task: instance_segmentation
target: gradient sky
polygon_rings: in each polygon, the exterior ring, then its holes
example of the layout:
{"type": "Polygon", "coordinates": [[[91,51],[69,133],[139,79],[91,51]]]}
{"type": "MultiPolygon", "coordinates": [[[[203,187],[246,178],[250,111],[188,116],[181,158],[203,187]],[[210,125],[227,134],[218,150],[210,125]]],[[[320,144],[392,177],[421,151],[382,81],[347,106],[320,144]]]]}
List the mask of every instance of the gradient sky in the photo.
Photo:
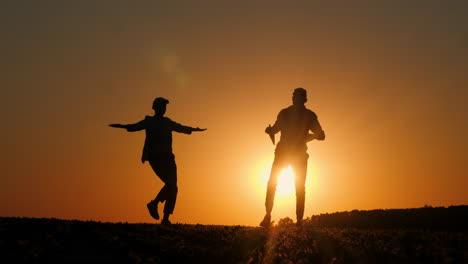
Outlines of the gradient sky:
{"type": "MultiPolygon", "coordinates": [[[[147,164],[141,164],[140,158],[145,132],[131,133],[108,127],[109,123],[132,123],[152,114],[151,105],[154,97],[163,96],[170,100],[167,116],[182,124],[209,128],[206,132],[187,135],[174,133],[173,147],[178,166],[179,194],[173,221],[187,223],[257,225],[263,216],[266,181],[273,157],[274,148],[264,130],[267,125],[274,122],[279,111],[291,104],[291,93],[295,87],[308,89],[309,100],[306,106],[316,112],[327,136],[326,141],[309,143],[309,164],[305,215],[357,209],[398,208],[468,204],[468,139],[468,15],[467,1],[319,1],[72,1],[49,0],[45,1],[3,1],[0,8],[0,59],[2,98],[0,216],[50,217],[102,221],[152,222],[145,205],[163,185],[147,164]]],[[[279,195],[273,214],[274,219],[295,216],[294,192],[279,195]]]]}

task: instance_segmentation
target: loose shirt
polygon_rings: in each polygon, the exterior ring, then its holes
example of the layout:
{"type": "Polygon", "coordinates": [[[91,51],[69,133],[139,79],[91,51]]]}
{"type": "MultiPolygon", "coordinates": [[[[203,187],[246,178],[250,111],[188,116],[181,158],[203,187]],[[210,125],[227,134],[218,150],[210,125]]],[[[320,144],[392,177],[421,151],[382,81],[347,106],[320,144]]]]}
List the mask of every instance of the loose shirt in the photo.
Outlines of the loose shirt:
{"type": "Polygon", "coordinates": [[[128,126],[128,131],[137,131],[145,129],[146,135],[145,142],[141,159],[143,163],[151,157],[158,156],[156,155],[172,154],[172,131],[187,134],[191,134],[194,128],[187,126],[185,126],[173,121],[169,117],[147,116],[146,115],[145,119],[137,123],[128,126]]]}

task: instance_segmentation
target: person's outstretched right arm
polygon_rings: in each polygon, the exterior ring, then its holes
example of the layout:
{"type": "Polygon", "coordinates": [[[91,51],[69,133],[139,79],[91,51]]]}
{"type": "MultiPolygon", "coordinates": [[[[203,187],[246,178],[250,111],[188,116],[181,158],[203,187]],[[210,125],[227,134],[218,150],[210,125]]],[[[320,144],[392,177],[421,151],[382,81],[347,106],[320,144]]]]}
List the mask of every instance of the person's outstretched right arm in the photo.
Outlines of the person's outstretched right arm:
{"type": "Polygon", "coordinates": [[[171,120],[172,122],[172,130],[179,133],[190,134],[193,132],[199,132],[207,130],[206,128],[203,129],[198,127],[194,128],[189,126],[185,126],[171,120]]]}
{"type": "Polygon", "coordinates": [[[139,131],[145,129],[145,120],[143,120],[139,122],[134,124],[112,124],[108,125],[111,127],[118,128],[123,128],[127,130],[128,132],[132,132],[139,131]]]}

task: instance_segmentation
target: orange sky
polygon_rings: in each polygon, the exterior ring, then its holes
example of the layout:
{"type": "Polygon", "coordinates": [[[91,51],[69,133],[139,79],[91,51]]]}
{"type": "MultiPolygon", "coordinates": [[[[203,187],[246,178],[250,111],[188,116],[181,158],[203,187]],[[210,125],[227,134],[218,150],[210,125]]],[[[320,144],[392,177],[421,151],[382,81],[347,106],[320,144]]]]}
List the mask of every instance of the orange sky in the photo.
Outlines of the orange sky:
{"type": "MultiPolygon", "coordinates": [[[[264,130],[267,125],[274,122],[279,111],[291,104],[291,93],[295,87],[308,89],[309,100],[306,106],[316,112],[327,136],[324,142],[309,142],[309,165],[305,215],[356,209],[398,208],[468,204],[467,185],[467,164],[468,32],[467,4],[462,1],[411,1],[387,1],[376,4],[371,1],[342,5],[325,4],[320,1],[274,1],[263,4],[259,1],[244,1],[228,4],[217,1],[154,1],[132,5],[125,1],[102,1],[98,3],[66,2],[50,0],[24,6],[19,3],[4,4],[0,13],[5,22],[0,24],[3,115],[0,191],[0,216],[53,217],[71,219],[107,221],[152,222],[145,205],[163,185],[147,164],[141,164],[140,157],[145,132],[131,133],[107,127],[111,123],[133,123],[152,113],[151,106],[154,97],[163,96],[170,100],[167,116],[182,124],[209,128],[206,132],[190,135],[174,134],[174,151],[178,165],[179,191],[173,222],[212,224],[257,225],[263,216],[266,179],[273,157],[274,148],[264,130]]],[[[272,218],[294,217],[294,193],[278,196],[272,218]]]]}

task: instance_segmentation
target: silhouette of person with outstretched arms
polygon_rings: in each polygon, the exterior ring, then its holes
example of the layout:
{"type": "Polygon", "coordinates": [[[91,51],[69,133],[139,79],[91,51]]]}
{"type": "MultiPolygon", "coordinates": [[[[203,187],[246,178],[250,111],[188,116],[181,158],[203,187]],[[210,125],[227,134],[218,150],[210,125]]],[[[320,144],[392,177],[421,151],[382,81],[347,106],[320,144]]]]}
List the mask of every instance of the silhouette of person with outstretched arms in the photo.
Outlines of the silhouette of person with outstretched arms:
{"type": "Polygon", "coordinates": [[[279,112],[277,119],[273,126],[269,125],[264,131],[269,135],[274,145],[275,141],[274,135],[281,131],[281,136],[275,150],[275,157],[272,166],[270,177],[268,182],[265,205],[266,209],[266,214],[259,226],[268,227],[271,225],[271,215],[278,178],[281,170],[290,165],[294,172],[295,178],[296,200],[296,210],[297,224],[301,225],[304,213],[305,197],[305,186],[308,156],[307,151],[307,142],[313,140],[325,140],[325,134],[321,127],[316,114],[312,111],[306,108],[304,104],[307,102],[307,93],[305,89],[301,88],[296,88],[293,93],[292,100],[293,104],[279,112]]]}
{"type": "Polygon", "coordinates": [[[197,131],[205,131],[206,129],[195,128],[182,125],[173,121],[169,118],[164,116],[166,110],[166,106],[169,102],[166,98],[159,97],[154,100],[152,108],[155,112],[154,116],[147,116],[142,120],[134,124],[112,124],[108,126],[119,128],[123,128],[130,132],[146,130],[146,137],[141,160],[142,162],[149,161],[150,165],[155,173],[165,184],[156,196],[154,200],[150,201],[147,205],[150,215],[157,220],[159,219],[158,208],[158,202],[165,202],[164,209],[164,215],[161,224],[170,225],[169,217],[173,212],[175,205],[178,191],[177,182],[177,169],[175,161],[175,157],[172,151],[172,131],[187,134],[197,131]]]}

